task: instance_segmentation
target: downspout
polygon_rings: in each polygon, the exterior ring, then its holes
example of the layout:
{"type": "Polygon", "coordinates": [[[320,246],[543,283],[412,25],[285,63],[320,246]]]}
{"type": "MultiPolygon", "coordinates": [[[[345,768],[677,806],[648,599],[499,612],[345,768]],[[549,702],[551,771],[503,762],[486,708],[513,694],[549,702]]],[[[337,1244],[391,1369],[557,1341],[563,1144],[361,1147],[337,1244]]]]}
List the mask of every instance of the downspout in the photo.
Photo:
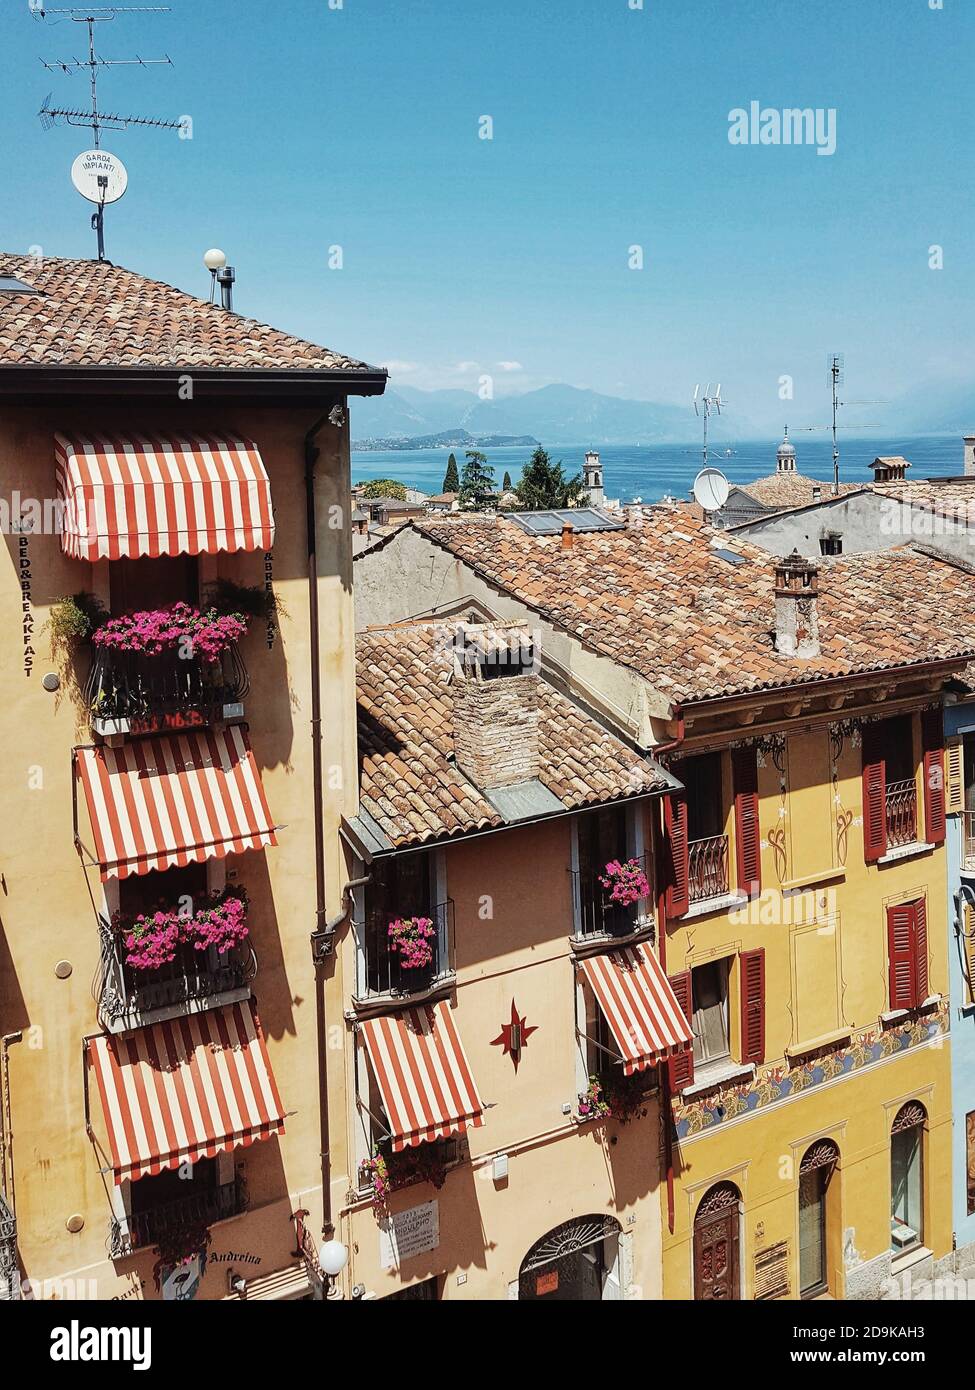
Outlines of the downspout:
{"type": "MultiPolygon", "coordinates": [[[[669,1066],[666,1062],[661,1064],[659,1071],[659,1080],[664,1120],[664,1134],[668,1228],[671,1235],[675,1232],[674,1155],[673,1140],[673,1121],[669,1066]]],[[[666,975],[666,891],[659,868],[663,863],[663,837],[659,814],[655,814],[653,823],[654,829],[654,858],[657,886],[656,904],[658,956],[662,970],[666,975]]],[[[678,727],[677,738],[652,750],[655,755],[672,751],[682,743],[685,735],[684,717],[679,707],[676,711],[678,727]]]]}

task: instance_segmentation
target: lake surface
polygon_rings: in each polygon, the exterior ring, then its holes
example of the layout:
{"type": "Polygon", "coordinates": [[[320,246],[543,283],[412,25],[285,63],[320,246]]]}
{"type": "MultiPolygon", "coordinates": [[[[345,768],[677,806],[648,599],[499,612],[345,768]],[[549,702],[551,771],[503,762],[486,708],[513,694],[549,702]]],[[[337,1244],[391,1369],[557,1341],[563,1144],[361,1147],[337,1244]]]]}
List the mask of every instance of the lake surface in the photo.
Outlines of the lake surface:
{"type": "MultiPolygon", "coordinates": [[[[655,502],[668,493],[678,497],[688,497],[695,475],[703,465],[700,445],[669,444],[650,446],[607,445],[599,449],[607,497],[655,502]]],[[[868,465],[879,455],[904,455],[913,465],[907,477],[926,477],[959,474],[963,471],[963,443],[958,435],[925,435],[909,437],[858,437],[840,441],[840,481],[846,483],[869,482],[873,476],[868,465]]],[[[403,451],[357,451],[352,454],[352,479],[357,482],[379,477],[392,478],[432,495],[441,491],[450,449],[428,449],[403,451]]],[[[746,483],[775,471],[778,440],[736,443],[732,456],[727,457],[717,448],[708,461],[722,470],[732,483],[746,483]]],[[[797,450],[797,467],[802,474],[826,481],[832,481],[832,445],[830,436],[799,434],[791,438],[797,450]]],[[[486,449],[499,486],[507,469],[515,483],[532,452],[529,447],[486,449]]],[[[561,460],[568,477],[581,471],[587,444],[550,448],[552,460],[561,460]]],[[[459,469],[464,465],[464,450],[455,448],[459,469]]]]}

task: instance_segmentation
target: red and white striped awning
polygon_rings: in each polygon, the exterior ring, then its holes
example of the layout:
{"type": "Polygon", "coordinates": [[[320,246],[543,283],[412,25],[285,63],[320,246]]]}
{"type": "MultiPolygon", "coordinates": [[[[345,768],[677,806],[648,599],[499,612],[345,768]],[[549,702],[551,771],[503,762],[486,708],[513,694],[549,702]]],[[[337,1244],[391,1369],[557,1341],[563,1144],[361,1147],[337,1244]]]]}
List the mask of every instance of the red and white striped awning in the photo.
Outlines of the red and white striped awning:
{"type": "Polygon", "coordinates": [[[584,958],[581,966],[623,1058],[625,1076],[645,1069],[666,1057],[684,1051],[692,1042],[691,1029],[669,982],[654,955],[642,945],[584,958]]]}
{"type": "Polygon", "coordinates": [[[130,741],[116,748],[103,745],[76,749],[76,765],[84,791],[102,879],[123,878],[276,844],[276,839],[262,783],[244,727],[235,725],[218,732],[203,730],[130,741]]]}
{"type": "Polygon", "coordinates": [[[269,550],[275,538],[268,476],[256,445],[242,439],[192,435],[169,438],[150,436],[70,436],[55,435],[57,486],[62,505],[62,548],[67,555],[84,560],[261,550],[269,550]]]}
{"type": "Polygon", "coordinates": [[[360,1026],[390,1126],[393,1151],[397,1151],[464,1131],[468,1126],[479,1127],[483,1124],[483,1107],[447,1002],[405,1009],[400,1014],[364,1021],[360,1026]]]}
{"type": "Polygon", "coordinates": [[[252,1003],[248,1001],[150,1026],[122,1035],[100,1035],[88,1040],[88,1057],[105,1117],[109,1150],[116,1181],[133,1180],[282,1133],[284,1112],[269,1063],[264,1037],[252,1003]]]}

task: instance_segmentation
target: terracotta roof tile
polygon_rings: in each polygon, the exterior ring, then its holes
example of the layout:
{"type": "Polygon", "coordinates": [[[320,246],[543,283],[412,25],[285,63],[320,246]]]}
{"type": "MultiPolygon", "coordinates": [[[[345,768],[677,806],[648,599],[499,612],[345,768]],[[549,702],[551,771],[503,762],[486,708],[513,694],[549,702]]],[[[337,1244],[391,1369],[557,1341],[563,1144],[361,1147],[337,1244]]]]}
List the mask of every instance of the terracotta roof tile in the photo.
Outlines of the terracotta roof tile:
{"type": "MultiPolygon", "coordinates": [[[[807,505],[817,500],[816,492],[818,488],[820,500],[824,500],[834,495],[832,482],[812,478],[797,472],[785,471],[772,473],[747,484],[738,485],[741,490],[767,507],[778,509],[789,509],[807,505]]],[[[840,483],[839,495],[862,490],[862,485],[853,483],[840,483]]]]}
{"type": "Polygon", "coordinates": [[[942,559],[908,547],[821,561],[819,610],[821,656],[812,660],[787,659],[774,651],[773,558],[740,537],[712,531],[685,514],[676,527],[673,513],[649,512],[644,522],[622,530],[575,534],[571,550],[562,550],[561,537],[532,536],[507,519],[425,519],[408,525],[453,554],[494,587],[511,593],[558,627],[574,634],[586,647],[632,668],[675,704],[939,660],[949,660],[975,653],[971,576],[942,559]],[[716,547],[739,554],[739,564],[723,558],[716,547]]]}
{"type": "Polygon", "coordinates": [[[38,293],[0,292],[0,370],[5,366],[172,367],[227,369],[377,371],[366,364],[213,305],[170,286],[109,263],[48,257],[39,259],[0,253],[0,275],[20,280],[38,293]]]}
{"type": "MultiPolygon", "coordinates": [[[[367,631],[356,638],[361,804],[396,848],[405,848],[505,824],[501,814],[453,763],[453,714],[452,659],[445,640],[454,629],[439,623],[367,631]]],[[[542,680],[539,693],[540,782],[569,810],[620,799],[663,789],[668,781],[657,766],[604,730],[596,721],[542,680]]]]}

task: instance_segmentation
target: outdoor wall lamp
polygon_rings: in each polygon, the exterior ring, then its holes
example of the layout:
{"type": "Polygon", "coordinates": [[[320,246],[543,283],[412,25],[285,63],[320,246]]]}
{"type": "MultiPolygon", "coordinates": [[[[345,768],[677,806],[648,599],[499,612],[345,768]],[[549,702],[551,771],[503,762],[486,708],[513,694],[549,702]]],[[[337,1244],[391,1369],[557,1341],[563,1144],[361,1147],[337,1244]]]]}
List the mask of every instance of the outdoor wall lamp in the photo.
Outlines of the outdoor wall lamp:
{"type": "Polygon", "coordinates": [[[346,1267],[349,1257],[349,1250],[347,1246],[338,1240],[333,1239],[322,1243],[318,1253],[319,1266],[324,1277],[326,1297],[331,1296],[334,1281],[346,1267]]]}

